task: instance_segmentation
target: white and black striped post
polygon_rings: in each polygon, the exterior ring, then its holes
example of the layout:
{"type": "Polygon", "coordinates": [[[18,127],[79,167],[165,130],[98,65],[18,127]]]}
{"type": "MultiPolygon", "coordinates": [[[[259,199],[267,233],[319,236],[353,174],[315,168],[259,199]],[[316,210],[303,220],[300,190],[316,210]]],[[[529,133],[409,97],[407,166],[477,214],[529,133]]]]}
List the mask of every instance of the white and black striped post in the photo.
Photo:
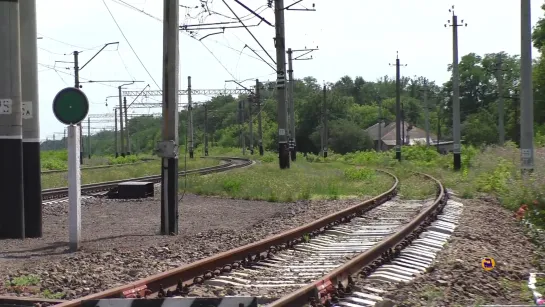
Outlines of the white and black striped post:
{"type": "MultiPolygon", "coordinates": [[[[3,198],[0,204],[0,238],[25,238],[25,233],[23,167],[23,148],[22,141],[23,137],[22,122],[21,72],[20,41],[19,1],[0,1],[0,159],[2,166],[0,173],[0,194],[3,198]]],[[[36,35],[32,38],[36,41],[36,35]]]]}

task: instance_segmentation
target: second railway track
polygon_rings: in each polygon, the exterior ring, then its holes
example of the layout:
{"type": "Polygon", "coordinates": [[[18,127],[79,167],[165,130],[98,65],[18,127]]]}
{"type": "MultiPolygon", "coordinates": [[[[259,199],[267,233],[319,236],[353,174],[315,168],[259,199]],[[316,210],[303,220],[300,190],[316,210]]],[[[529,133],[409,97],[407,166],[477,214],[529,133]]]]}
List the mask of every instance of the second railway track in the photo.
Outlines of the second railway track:
{"type": "MultiPolygon", "coordinates": [[[[245,158],[225,157],[213,157],[217,159],[224,161],[225,163],[219,165],[203,168],[184,171],[179,172],[179,176],[183,176],[193,174],[202,174],[200,175],[215,173],[237,168],[239,168],[251,165],[253,161],[245,158]]],[[[82,195],[88,195],[92,193],[107,191],[116,187],[120,183],[131,181],[144,181],[157,183],[161,181],[161,175],[152,175],[143,177],[126,179],[104,182],[82,185],[81,190],[82,195]]],[[[42,190],[42,201],[45,201],[64,198],[68,196],[68,187],[63,187],[61,188],[55,188],[42,190]]]]}
{"type": "MultiPolygon", "coordinates": [[[[216,304],[208,304],[198,306],[219,306],[217,297],[227,296],[240,296],[241,305],[237,304],[232,306],[255,306],[256,300],[248,300],[248,297],[266,297],[277,299],[270,306],[330,306],[331,302],[353,284],[352,275],[362,272],[368,275],[375,271],[381,272],[380,266],[388,263],[415,239],[438,215],[446,204],[447,196],[440,182],[426,174],[418,174],[435,182],[437,186],[436,198],[428,201],[401,201],[396,198],[399,180],[389,173],[394,179],[394,184],[389,190],[367,201],[308,224],[253,243],[206,258],[135,282],[60,304],[59,307],[94,306],[111,304],[100,299],[116,298],[139,299],[145,298],[199,296],[216,297],[216,304]]],[[[191,303],[178,306],[196,306],[194,298],[187,298],[191,303]]],[[[408,257],[419,258],[414,253],[420,250],[414,247],[408,257]]],[[[238,298],[232,297],[230,303],[235,303],[238,298]]]]}

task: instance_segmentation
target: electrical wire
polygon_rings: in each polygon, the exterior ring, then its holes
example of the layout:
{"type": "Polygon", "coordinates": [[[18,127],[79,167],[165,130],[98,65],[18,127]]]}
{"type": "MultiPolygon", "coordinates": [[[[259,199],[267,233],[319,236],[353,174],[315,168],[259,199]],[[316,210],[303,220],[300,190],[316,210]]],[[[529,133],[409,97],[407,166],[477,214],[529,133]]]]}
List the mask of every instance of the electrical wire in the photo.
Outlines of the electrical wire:
{"type": "Polygon", "coordinates": [[[216,56],[202,41],[199,41],[207,50],[216,60],[228,73],[232,78],[236,80],[237,79],[224,65],[216,56]]]}
{"type": "Polygon", "coordinates": [[[142,61],[134,49],[125,35],[117,21],[107,5],[105,0],[103,0],[103,2],[105,6],[113,20],[119,30],[127,43],[142,66],[153,81],[159,90],[161,88],[155,80],[142,61]]]}
{"type": "Polygon", "coordinates": [[[123,58],[118,50],[116,50],[119,57],[126,71],[132,79],[132,80],[136,80],[133,75],[129,72],[128,68],[124,60],[123,59],[123,58]]]}
{"type": "Polygon", "coordinates": [[[84,50],[92,50],[96,48],[97,47],[92,48],[88,48],[79,46],[64,42],[54,38],[44,35],[40,33],[38,33],[39,36],[52,40],[65,45],[73,47],[84,50]]]}
{"type": "MultiPolygon", "coordinates": [[[[76,76],[73,74],[69,73],[59,70],[52,66],[40,63],[37,64],[39,65],[49,69],[47,70],[42,70],[45,71],[52,70],[56,72],[57,73],[59,73],[71,76],[76,76]]],[[[117,88],[117,87],[106,83],[98,82],[92,82],[93,84],[97,84],[114,88],[118,89],[117,88]]],[[[78,78],[85,81],[92,81],[92,80],[81,77],[78,78]]],[[[65,82],[63,78],[63,82],[65,82]]]]}

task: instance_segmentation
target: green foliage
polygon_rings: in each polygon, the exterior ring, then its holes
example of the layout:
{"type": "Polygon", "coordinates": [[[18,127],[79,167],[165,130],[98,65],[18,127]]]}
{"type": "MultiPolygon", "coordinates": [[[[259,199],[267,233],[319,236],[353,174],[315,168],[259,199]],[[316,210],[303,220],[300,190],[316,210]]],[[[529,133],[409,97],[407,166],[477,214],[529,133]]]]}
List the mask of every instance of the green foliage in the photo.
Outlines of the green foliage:
{"type": "Polygon", "coordinates": [[[344,176],[349,180],[369,180],[373,178],[376,174],[374,170],[366,168],[360,168],[352,167],[344,170],[344,176]]]}
{"type": "Polygon", "coordinates": [[[9,285],[13,287],[19,287],[34,286],[38,285],[40,281],[39,277],[35,275],[20,275],[22,276],[14,277],[10,282],[9,280],[4,283],[7,285],[9,285]]]}

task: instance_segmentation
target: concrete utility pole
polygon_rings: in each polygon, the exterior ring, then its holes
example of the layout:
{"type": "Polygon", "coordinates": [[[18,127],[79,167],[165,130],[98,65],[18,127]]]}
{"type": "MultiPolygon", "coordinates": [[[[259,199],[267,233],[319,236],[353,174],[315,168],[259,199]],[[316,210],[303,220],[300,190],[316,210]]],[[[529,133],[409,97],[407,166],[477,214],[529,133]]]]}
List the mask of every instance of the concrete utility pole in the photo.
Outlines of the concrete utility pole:
{"type": "Polygon", "coordinates": [[[286,52],[285,47],[284,11],[284,0],[275,0],[275,24],[276,34],[275,38],[277,73],[277,101],[278,141],[279,165],[282,170],[290,167],[289,150],[287,132],[288,129],[286,101],[285,70],[286,61],[285,56],[286,52]]]}
{"type": "Polygon", "coordinates": [[[126,97],[123,97],[124,118],[125,124],[125,134],[127,147],[126,150],[126,155],[130,155],[131,149],[130,142],[130,138],[128,126],[129,121],[128,120],[128,114],[127,101],[126,97]]]}
{"type": "MultiPolygon", "coordinates": [[[[79,51],[75,51],[73,52],[74,58],[74,75],[75,81],[74,79],[75,84],[75,88],[79,89],[83,86],[80,85],[79,76],[79,69],[80,71],[79,62],[79,51]]],[[[80,138],[80,165],[83,165],[83,158],[84,152],[83,154],[84,147],[82,143],[81,142],[83,142],[82,131],[81,123],[78,124],[79,128],[80,138]]]]}
{"type": "Polygon", "coordinates": [[[258,79],[256,79],[256,83],[255,96],[256,101],[258,110],[258,144],[260,157],[264,155],[263,143],[262,126],[262,113],[261,115],[262,110],[261,106],[260,87],[260,83],[258,79]]]}
{"type": "Polygon", "coordinates": [[[406,145],[406,137],[405,132],[406,134],[405,125],[405,120],[404,105],[405,104],[401,103],[401,111],[402,135],[402,145],[406,145]]]}
{"type": "Polygon", "coordinates": [[[242,149],[242,154],[245,155],[245,145],[244,126],[245,122],[244,117],[244,100],[240,100],[242,101],[239,101],[238,115],[239,123],[239,134],[240,142],[242,149]]]}
{"type": "Polygon", "coordinates": [[[531,21],[531,7],[530,0],[521,0],[521,96],[521,117],[520,121],[521,129],[521,139],[520,143],[521,153],[521,167],[523,175],[534,171],[533,125],[534,123],[532,77],[532,41],[531,36],[532,32],[531,21]]]}
{"type": "Polygon", "coordinates": [[[429,109],[427,96],[428,92],[428,87],[427,80],[424,80],[424,90],[423,97],[424,103],[423,101],[425,112],[425,119],[426,139],[426,144],[429,148],[430,144],[430,135],[429,116],[429,109]]]}
{"type": "Polygon", "coordinates": [[[194,158],[194,144],[193,113],[192,97],[191,92],[191,76],[188,76],[188,125],[189,141],[188,143],[190,160],[194,158]]]}
{"type": "MultiPolygon", "coordinates": [[[[0,204],[1,208],[0,221],[0,238],[25,238],[25,216],[23,182],[23,137],[21,77],[20,38],[19,1],[0,1],[0,159],[3,163],[3,167],[0,173],[0,194],[3,198],[0,204]]],[[[41,190],[40,192],[40,208],[41,206],[41,190]]],[[[32,39],[36,40],[36,35],[32,39]]]]}
{"type": "Polygon", "coordinates": [[[288,56],[288,60],[289,92],[289,104],[290,116],[289,114],[290,120],[290,155],[292,161],[296,161],[296,145],[295,122],[294,99],[294,84],[295,82],[293,78],[292,51],[290,47],[287,52],[288,56]]]}
{"type": "Polygon", "coordinates": [[[26,237],[36,238],[42,236],[42,209],[41,186],[40,142],[38,81],[37,62],[37,41],[36,0],[27,0],[23,1],[19,1],[20,17],[20,36],[22,103],[23,145],[23,165],[25,232],[26,237]]]}
{"type": "Polygon", "coordinates": [[[164,11],[163,24],[163,126],[162,136],[163,140],[159,145],[159,153],[162,158],[161,179],[161,185],[162,189],[161,198],[161,233],[165,235],[178,234],[178,146],[179,142],[178,131],[178,99],[179,63],[179,0],[163,0],[163,7],[164,11]]]}
{"type": "Polygon", "coordinates": [[[88,136],[87,138],[88,158],[91,159],[91,126],[90,117],[87,117],[88,121],[88,136]]]}
{"type": "Polygon", "coordinates": [[[208,109],[207,104],[204,104],[204,145],[204,155],[207,156],[208,156],[208,134],[207,130],[208,124],[208,109]]]}
{"type": "Polygon", "coordinates": [[[117,108],[114,107],[114,139],[115,155],[116,159],[119,155],[118,146],[118,135],[117,120],[118,116],[117,115],[117,108]]]}
{"type": "Polygon", "coordinates": [[[458,16],[454,12],[454,6],[448,11],[452,13],[452,25],[449,19],[449,24],[453,29],[453,62],[452,66],[453,106],[452,104],[453,112],[453,138],[454,170],[456,171],[461,169],[461,153],[460,118],[459,84],[458,52],[458,33],[457,28],[461,26],[467,26],[462,19],[461,24],[458,24],[458,16]]]}
{"type": "Polygon", "coordinates": [[[250,145],[249,143],[250,154],[252,155],[254,154],[253,143],[253,125],[252,106],[254,98],[252,97],[250,97],[248,102],[249,124],[249,139],[250,145]]]}
{"type": "Polygon", "coordinates": [[[322,149],[323,157],[327,159],[328,143],[328,132],[327,123],[328,119],[327,100],[327,88],[325,84],[324,83],[323,90],[323,95],[322,116],[322,149]]]}
{"type": "Polygon", "coordinates": [[[377,101],[379,109],[379,112],[378,117],[379,115],[378,124],[377,151],[382,151],[382,125],[383,121],[382,108],[382,103],[381,99],[377,94],[377,101]]]}
{"type": "Polygon", "coordinates": [[[496,72],[496,76],[498,89],[498,119],[499,145],[503,147],[505,140],[504,116],[504,99],[503,82],[502,59],[501,54],[497,54],[496,72]]]}
{"type": "Polygon", "coordinates": [[[400,66],[401,66],[397,50],[396,53],[396,60],[395,64],[396,68],[396,159],[401,162],[401,143],[402,145],[401,136],[401,106],[400,97],[401,93],[400,72],[400,66]]]}

